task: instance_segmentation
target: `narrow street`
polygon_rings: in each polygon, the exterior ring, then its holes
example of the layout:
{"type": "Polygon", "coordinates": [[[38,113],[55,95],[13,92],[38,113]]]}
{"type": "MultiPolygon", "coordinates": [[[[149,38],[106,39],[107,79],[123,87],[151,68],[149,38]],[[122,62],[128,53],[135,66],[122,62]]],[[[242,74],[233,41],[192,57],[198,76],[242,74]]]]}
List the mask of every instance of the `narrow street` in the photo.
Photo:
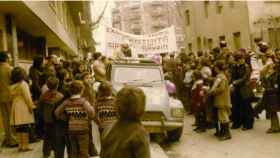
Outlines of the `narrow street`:
{"type": "Polygon", "coordinates": [[[255,121],[255,126],[253,130],[246,131],[242,131],[241,129],[236,130],[232,130],[232,140],[222,142],[218,140],[213,136],[214,130],[209,130],[205,133],[199,134],[192,131],[193,127],[191,125],[193,124],[194,120],[192,116],[186,116],[185,121],[184,133],[180,141],[172,144],[164,145],[164,149],[170,158],[218,158],[216,157],[223,158],[279,158],[280,152],[279,148],[280,144],[280,134],[266,134],[266,130],[270,127],[270,121],[264,119],[264,115],[260,119],[255,121]]]}

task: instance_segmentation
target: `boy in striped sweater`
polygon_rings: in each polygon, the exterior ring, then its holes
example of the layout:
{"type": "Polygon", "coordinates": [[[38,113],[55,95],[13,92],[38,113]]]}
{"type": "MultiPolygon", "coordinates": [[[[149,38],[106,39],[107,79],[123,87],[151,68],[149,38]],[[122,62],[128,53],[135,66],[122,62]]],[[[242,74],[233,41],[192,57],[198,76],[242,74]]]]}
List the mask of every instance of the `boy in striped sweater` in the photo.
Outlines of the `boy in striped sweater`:
{"type": "Polygon", "coordinates": [[[89,133],[88,135],[89,129],[88,122],[90,119],[94,119],[95,115],[95,111],[94,109],[87,100],[81,97],[82,92],[83,94],[84,87],[83,83],[80,81],[73,81],[70,86],[71,97],[63,102],[56,110],[55,113],[56,116],[61,119],[66,118],[66,119],[68,123],[68,133],[70,145],[70,153],[69,157],[72,158],[77,158],[75,157],[84,158],[89,158],[88,152],[89,140],[88,142],[89,137],[89,133]]]}

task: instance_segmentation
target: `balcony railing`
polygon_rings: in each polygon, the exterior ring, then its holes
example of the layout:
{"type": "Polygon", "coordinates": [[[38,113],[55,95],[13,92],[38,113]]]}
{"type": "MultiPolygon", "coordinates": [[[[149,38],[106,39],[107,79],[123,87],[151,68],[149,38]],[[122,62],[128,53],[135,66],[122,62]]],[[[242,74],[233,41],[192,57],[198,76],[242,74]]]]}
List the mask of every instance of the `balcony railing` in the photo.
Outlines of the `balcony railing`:
{"type": "Polygon", "coordinates": [[[160,1],[154,1],[150,2],[150,4],[152,7],[159,6],[163,6],[163,3],[160,1]]]}
{"type": "Polygon", "coordinates": [[[141,20],[141,15],[139,14],[133,14],[129,16],[128,19],[134,21],[141,20]]]}
{"type": "Polygon", "coordinates": [[[155,28],[164,28],[168,26],[168,23],[165,21],[161,20],[157,20],[152,22],[152,27],[155,28]]]}
{"type": "Polygon", "coordinates": [[[153,10],[150,12],[150,15],[153,17],[160,17],[164,16],[164,13],[163,8],[157,8],[153,10]]]}
{"type": "Polygon", "coordinates": [[[134,10],[140,9],[140,5],[142,4],[139,3],[134,3],[129,5],[129,9],[134,10]]]}
{"type": "Polygon", "coordinates": [[[113,14],[117,14],[121,12],[120,11],[118,8],[114,8],[112,11],[113,14]]]}

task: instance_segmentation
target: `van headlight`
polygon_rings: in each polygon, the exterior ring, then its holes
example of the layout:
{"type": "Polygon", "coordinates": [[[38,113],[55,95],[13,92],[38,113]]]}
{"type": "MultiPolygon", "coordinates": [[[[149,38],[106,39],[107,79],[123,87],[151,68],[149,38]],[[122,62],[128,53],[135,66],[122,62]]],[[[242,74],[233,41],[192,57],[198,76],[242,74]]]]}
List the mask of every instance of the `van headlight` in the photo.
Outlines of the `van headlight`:
{"type": "Polygon", "coordinates": [[[184,116],[184,109],[180,108],[172,108],[171,111],[171,116],[174,117],[179,118],[183,118],[184,116]]]}

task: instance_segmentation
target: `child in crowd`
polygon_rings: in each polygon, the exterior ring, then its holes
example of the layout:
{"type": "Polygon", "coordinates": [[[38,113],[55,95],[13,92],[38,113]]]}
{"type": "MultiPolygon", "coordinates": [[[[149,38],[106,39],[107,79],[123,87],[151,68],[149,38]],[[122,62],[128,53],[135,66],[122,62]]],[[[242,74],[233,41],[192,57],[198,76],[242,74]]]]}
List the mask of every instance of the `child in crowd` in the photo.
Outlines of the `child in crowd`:
{"type": "MultiPolygon", "coordinates": [[[[82,96],[83,97],[91,104],[89,105],[95,106],[96,98],[96,94],[93,88],[92,79],[91,81],[92,77],[91,74],[89,72],[85,72],[81,75],[81,79],[85,87],[85,89],[82,96]]],[[[89,155],[92,156],[96,156],[97,154],[97,149],[96,151],[93,141],[92,128],[91,119],[89,122],[89,155]]]]}
{"type": "Polygon", "coordinates": [[[193,74],[193,80],[194,82],[191,93],[191,97],[192,109],[195,116],[195,121],[197,128],[194,129],[195,131],[199,133],[207,131],[206,130],[206,91],[204,88],[204,83],[203,78],[200,71],[196,70],[193,74]]]}
{"type": "Polygon", "coordinates": [[[94,119],[95,115],[95,113],[94,109],[87,100],[81,97],[82,92],[83,94],[84,86],[82,82],[83,81],[78,81],[76,80],[71,83],[70,87],[71,97],[63,102],[55,111],[55,115],[60,118],[63,119],[63,114],[66,114],[66,116],[68,124],[68,134],[70,146],[70,153],[69,157],[72,158],[88,158],[89,156],[89,127],[88,123],[90,119],[94,119]]]}
{"type": "Polygon", "coordinates": [[[35,106],[32,100],[31,95],[28,84],[25,80],[26,78],[26,74],[25,70],[19,67],[15,67],[17,68],[14,68],[11,75],[11,79],[13,84],[11,85],[10,90],[12,98],[11,119],[10,121],[11,125],[15,127],[18,139],[18,151],[23,152],[29,151],[32,150],[29,146],[29,133],[31,126],[35,122],[33,112],[35,106]]]}
{"type": "Polygon", "coordinates": [[[58,127],[62,124],[54,117],[54,112],[57,107],[62,101],[64,96],[59,92],[57,90],[59,81],[57,78],[53,77],[49,77],[46,84],[48,89],[45,93],[41,95],[38,106],[39,112],[39,117],[42,118],[43,122],[44,131],[43,144],[43,152],[44,158],[50,157],[50,153],[52,149],[53,150],[55,155],[55,158],[63,158],[64,156],[65,140],[63,134],[61,135],[59,134],[63,132],[63,130],[61,131],[58,129],[64,129],[58,127]]]}
{"type": "Polygon", "coordinates": [[[213,97],[214,99],[214,105],[217,109],[218,121],[220,129],[218,127],[217,131],[217,135],[220,140],[226,140],[231,139],[231,135],[229,127],[230,120],[229,117],[231,113],[230,109],[231,107],[230,89],[229,82],[225,74],[226,68],[224,60],[220,60],[215,63],[214,69],[217,75],[213,85],[212,86],[209,92],[213,97]]]}
{"type": "Polygon", "coordinates": [[[115,99],[112,95],[112,85],[107,81],[103,81],[105,82],[102,82],[99,88],[99,94],[97,100],[96,109],[97,107],[97,114],[99,121],[100,133],[102,134],[103,131],[109,128],[112,124],[112,123],[118,119],[118,113],[119,109],[116,105],[115,103],[115,99]]]}

